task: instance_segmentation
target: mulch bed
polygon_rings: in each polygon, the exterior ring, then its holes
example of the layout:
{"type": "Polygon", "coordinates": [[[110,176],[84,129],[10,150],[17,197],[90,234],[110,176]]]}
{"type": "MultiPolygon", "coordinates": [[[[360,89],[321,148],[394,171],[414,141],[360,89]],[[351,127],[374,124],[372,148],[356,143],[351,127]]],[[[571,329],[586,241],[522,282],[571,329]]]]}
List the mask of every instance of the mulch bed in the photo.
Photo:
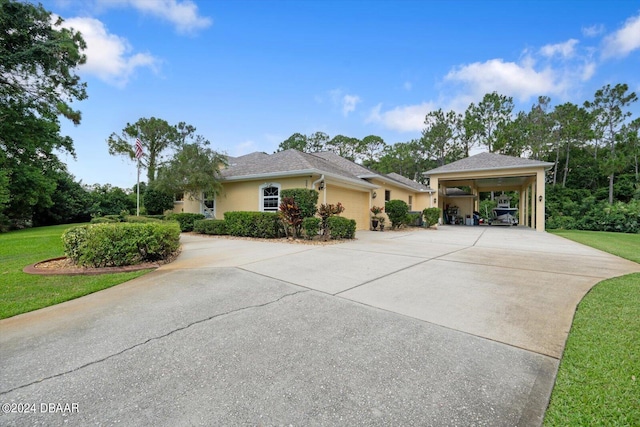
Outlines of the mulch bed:
{"type": "Polygon", "coordinates": [[[97,268],[76,266],[68,257],[60,257],[42,261],[25,267],[22,271],[29,274],[46,275],[94,275],[107,274],[137,271],[147,269],[154,269],[171,262],[176,259],[180,252],[179,250],[166,260],[155,262],[150,262],[127,266],[111,267],[101,267],[97,268]]]}

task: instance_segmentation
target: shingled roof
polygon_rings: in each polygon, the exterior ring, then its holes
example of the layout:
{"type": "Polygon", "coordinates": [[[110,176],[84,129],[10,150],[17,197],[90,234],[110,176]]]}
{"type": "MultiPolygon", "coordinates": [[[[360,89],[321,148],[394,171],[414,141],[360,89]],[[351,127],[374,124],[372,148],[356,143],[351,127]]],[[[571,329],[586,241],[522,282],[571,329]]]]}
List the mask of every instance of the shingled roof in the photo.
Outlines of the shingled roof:
{"type": "Polygon", "coordinates": [[[417,191],[429,191],[430,188],[422,184],[405,177],[394,172],[386,175],[385,176],[393,180],[411,188],[417,191]]]}
{"type": "Polygon", "coordinates": [[[549,168],[554,164],[540,161],[517,157],[509,156],[493,153],[484,152],[473,156],[468,157],[446,165],[424,172],[423,175],[428,176],[436,174],[480,170],[509,169],[535,167],[542,167],[549,168]]]}
{"type": "Polygon", "coordinates": [[[308,153],[304,153],[294,149],[290,149],[269,155],[265,153],[257,152],[230,159],[228,167],[221,171],[222,179],[231,180],[264,176],[290,175],[296,173],[321,173],[330,174],[339,178],[356,181],[362,181],[362,184],[369,184],[350,171],[320,157],[308,153]]]}

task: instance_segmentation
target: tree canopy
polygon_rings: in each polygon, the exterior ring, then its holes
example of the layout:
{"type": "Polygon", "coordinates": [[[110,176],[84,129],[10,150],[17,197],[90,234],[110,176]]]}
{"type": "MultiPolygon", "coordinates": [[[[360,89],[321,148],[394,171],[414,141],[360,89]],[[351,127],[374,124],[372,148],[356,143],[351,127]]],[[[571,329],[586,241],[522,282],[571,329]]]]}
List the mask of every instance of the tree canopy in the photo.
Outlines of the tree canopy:
{"type": "Polygon", "coordinates": [[[75,72],[77,67],[85,62],[86,58],[81,52],[87,47],[80,33],[62,27],[62,19],[52,20],[51,14],[42,7],[18,1],[0,0],[0,168],[3,172],[0,177],[0,194],[9,195],[8,202],[0,196],[0,216],[4,215],[11,222],[31,221],[35,208],[42,209],[53,205],[52,197],[59,182],[58,175],[65,169],[55,154],[56,149],[75,155],[72,139],[60,135],[59,117],[63,116],[78,125],[81,120],[80,111],[72,109],[71,102],[86,99],[86,86],[75,72]]]}
{"type": "Polygon", "coordinates": [[[156,188],[169,194],[188,193],[197,200],[201,200],[201,194],[218,194],[221,188],[220,179],[220,170],[226,163],[225,157],[207,147],[208,141],[202,139],[196,142],[183,144],[170,160],[159,169],[158,178],[155,184],[156,188]]]}

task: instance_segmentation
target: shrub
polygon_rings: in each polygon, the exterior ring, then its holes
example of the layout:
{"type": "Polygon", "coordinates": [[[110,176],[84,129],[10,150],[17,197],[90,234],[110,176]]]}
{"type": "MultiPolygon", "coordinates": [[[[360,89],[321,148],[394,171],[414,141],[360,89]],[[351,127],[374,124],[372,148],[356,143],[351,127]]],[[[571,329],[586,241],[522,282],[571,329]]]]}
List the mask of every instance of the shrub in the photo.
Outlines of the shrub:
{"type": "Polygon", "coordinates": [[[283,197],[279,207],[279,215],[281,219],[285,234],[288,238],[290,236],[295,238],[299,237],[303,218],[301,213],[301,209],[296,203],[293,197],[283,197]]]}
{"type": "Polygon", "coordinates": [[[434,208],[427,208],[423,210],[423,215],[425,223],[425,226],[428,228],[438,223],[441,214],[441,210],[436,207],[432,207],[434,208]]]}
{"type": "Polygon", "coordinates": [[[227,226],[225,220],[220,220],[207,219],[203,220],[198,220],[194,222],[194,232],[198,233],[210,235],[225,235],[229,234],[227,231],[227,226]]]}
{"type": "Polygon", "coordinates": [[[153,222],[151,223],[117,223],[93,224],[71,228],[63,233],[62,239],[66,255],[78,265],[96,267],[132,265],[143,262],[165,259],[174,253],[179,248],[180,230],[177,223],[167,223],[153,222]]]}
{"type": "Polygon", "coordinates": [[[405,219],[405,223],[406,225],[415,226],[421,226],[422,224],[422,213],[420,212],[410,212],[412,213],[408,213],[405,219]]]}
{"type": "Polygon", "coordinates": [[[340,213],[344,212],[345,209],[339,201],[336,205],[330,204],[321,204],[318,209],[318,213],[321,218],[321,223],[322,233],[326,241],[329,237],[328,219],[329,218],[335,215],[339,215],[340,213]]]}
{"type": "Polygon", "coordinates": [[[305,237],[309,240],[318,235],[320,229],[321,219],[316,217],[309,217],[303,219],[302,224],[302,228],[304,232],[305,237]]]}
{"type": "Polygon", "coordinates": [[[140,216],[130,215],[125,217],[125,222],[134,223],[143,223],[156,222],[160,222],[161,220],[160,219],[152,218],[145,216],[140,216]]]}
{"type": "Polygon", "coordinates": [[[164,192],[154,188],[147,187],[143,195],[143,199],[144,207],[148,213],[155,214],[160,214],[167,210],[173,209],[174,203],[173,204],[174,195],[169,193],[164,192]]]}
{"type": "Polygon", "coordinates": [[[228,234],[235,236],[239,236],[265,238],[275,238],[279,236],[279,215],[275,212],[255,212],[238,211],[234,212],[226,212],[224,215],[228,234]]]}
{"type": "Polygon", "coordinates": [[[392,228],[397,228],[401,226],[406,223],[407,217],[409,210],[407,203],[401,200],[391,200],[386,202],[385,206],[385,210],[389,219],[391,223],[392,228]]]}
{"type": "Polygon", "coordinates": [[[166,220],[165,215],[144,215],[145,217],[150,218],[162,220],[166,220]]]}
{"type": "Polygon", "coordinates": [[[293,198],[297,206],[299,207],[302,218],[313,217],[317,211],[318,193],[316,190],[300,188],[296,188],[294,189],[286,189],[281,191],[281,198],[283,199],[289,197],[293,198]]]}
{"type": "Polygon", "coordinates": [[[355,220],[342,217],[338,216],[332,216],[327,219],[328,226],[330,235],[332,239],[353,239],[355,236],[356,226],[356,222],[355,220]]]}
{"type": "Polygon", "coordinates": [[[167,220],[176,220],[180,224],[180,228],[182,232],[188,232],[193,231],[194,221],[203,219],[206,217],[202,214],[188,213],[175,213],[168,215],[167,220]]]}
{"type": "Polygon", "coordinates": [[[120,221],[105,217],[94,217],[96,218],[92,218],[90,222],[93,224],[106,223],[113,223],[122,222],[120,221]]]}

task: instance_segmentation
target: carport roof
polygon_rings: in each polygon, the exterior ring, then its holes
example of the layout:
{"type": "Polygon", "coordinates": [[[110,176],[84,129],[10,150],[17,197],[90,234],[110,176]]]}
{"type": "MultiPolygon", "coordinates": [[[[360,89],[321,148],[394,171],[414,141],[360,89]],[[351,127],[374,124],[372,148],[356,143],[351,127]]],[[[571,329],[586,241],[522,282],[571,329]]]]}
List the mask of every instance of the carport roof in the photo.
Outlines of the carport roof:
{"type": "Polygon", "coordinates": [[[426,176],[459,172],[465,172],[485,170],[491,170],[514,169],[520,168],[543,167],[547,169],[553,166],[553,163],[539,161],[518,157],[509,156],[493,153],[484,152],[473,156],[468,157],[446,165],[422,173],[426,176]]]}

